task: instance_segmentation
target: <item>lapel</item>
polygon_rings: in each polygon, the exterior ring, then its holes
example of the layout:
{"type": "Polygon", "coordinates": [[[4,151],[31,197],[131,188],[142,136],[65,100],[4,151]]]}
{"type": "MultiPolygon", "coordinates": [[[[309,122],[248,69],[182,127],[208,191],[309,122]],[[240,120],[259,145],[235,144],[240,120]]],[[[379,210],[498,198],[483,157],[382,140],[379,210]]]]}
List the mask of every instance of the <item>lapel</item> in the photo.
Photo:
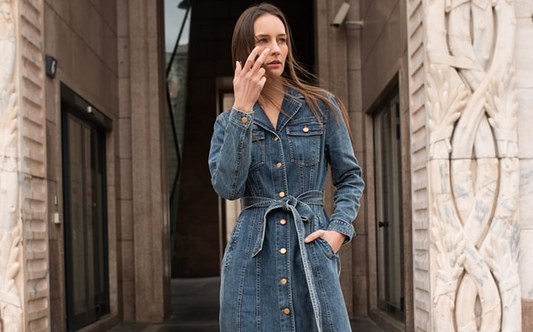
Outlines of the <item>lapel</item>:
{"type": "Polygon", "coordinates": [[[288,86],[286,94],[283,100],[280,114],[279,115],[277,125],[277,129],[273,128],[272,124],[261,107],[258,102],[256,102],[253,109],[254,113],[254,122],[258,125],[271,132],[274,133],[282,131],[285,126],[296,114],[300,109],[304,102],[303,95],[288,86]]]}

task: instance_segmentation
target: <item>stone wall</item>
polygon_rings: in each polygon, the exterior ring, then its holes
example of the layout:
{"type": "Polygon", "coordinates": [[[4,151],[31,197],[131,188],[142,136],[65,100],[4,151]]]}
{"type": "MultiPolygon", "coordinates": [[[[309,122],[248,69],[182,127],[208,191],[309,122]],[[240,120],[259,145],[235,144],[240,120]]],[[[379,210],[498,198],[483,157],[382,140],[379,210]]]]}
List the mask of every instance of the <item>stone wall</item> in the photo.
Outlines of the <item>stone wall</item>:
{"type": "Polygon", "coordinates": [[[533,256],[533,207],[531,203],[533,199],[533,146],[532,142],[533,114],[533,48],[530,41],[533,37],[533,2],[529,0],[515,0],[516,26],[516,44],[515,48],[516,80],[517,95],[519,104],[518,113],[518,138],[520,165],[520,249],[521,253],[520,266],[520,276],[522,292],[522,313],[523,331],[533,330],[533,267],[531,263],[533,256]]]}
{"type": "Polygon", "coordinates": [[[454,3],[433,0],[425,1],[409,0],[408,5],[409,66],[410,85],[413,204],[415,331],[450,331],[472,329],[499,331],[518,331],[531,329],[531,305],[529,294],[531,272],[524,262],[531,259],[531,251],[529,205],[524,204],[530,192],[531,181],[528,175],[529,145],[529,131],[521,129],[532,126],[527,95],[531,95],[531,48],[526,41],[531,32],[531,3],[527,1],[479,1],[454,3]]]}
{"type": "Polygon", "coordinates": [[[407,7],[409,81],[410,137],[412,192],[412,210],[413,256],[413,290],[414,332],[431,332],[431,312],[429,251],[428,206],[428,189],[426,164],[427,154],[427,136],[426,109],[425,105],[426,95],[424,88],[425,78],[424,30],[423,9],[422,0],[408,0],[407,7]]]}
{"type": "Polygon", "coordinates": [[[0,331],[50,331],[49,283],[47,208],[45,123],[44,63],[41,53],[43,38],[43,1],[0,1],[0,220],[0,331]]]}

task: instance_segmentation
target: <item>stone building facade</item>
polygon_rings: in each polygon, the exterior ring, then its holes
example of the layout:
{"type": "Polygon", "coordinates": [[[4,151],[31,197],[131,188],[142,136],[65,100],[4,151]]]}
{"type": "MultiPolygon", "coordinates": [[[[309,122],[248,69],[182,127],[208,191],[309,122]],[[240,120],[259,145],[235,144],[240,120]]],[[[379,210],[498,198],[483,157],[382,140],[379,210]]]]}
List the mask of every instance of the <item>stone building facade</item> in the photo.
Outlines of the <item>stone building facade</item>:
{"type": "MultiPolygon", "coordinates": [[[[205,157],[216,109],[217,83],[231,76],[229,44],[234,21],[250,1],[196,0],[192,6],[187,107],[184,129],[184,170],[177,218],[180,241],[171,249],[167,163],[167,98],[165,89],[164,0],[0,0],[0,331],[105,331],[123,321],[161,322],[170,314],[170,272],[186,266],[179,274],[187,277],[216,275],[224,238],[220,231],[219,200],[210,188],[205,157]],[[179,266],[172,266],[171,256],[177,249],[179,266]],[[224,50],[219,53],[205,52],[209,47],[224,50]],[[201,210],[194,199],[202,194],[201,210]]],[[[533,2],[529,0],[348,0],[349,11],[339,28],[330,24],[345,0],[307,1],[273,1],[286,12],[311,68],[317,73],[320,84],[344,100],[349,110],[355,152],[362,166],[367,187],[355,225],[357,237],[341,251],[342,268],[341,281],[350,316],[369,316],[387,331],[424,332],[483,331],[533,331],[533,255],[533,147],[531,143],[533,123],[533,2]]],[[[333,187],[325,193],[330,202],[333,187]]]]}

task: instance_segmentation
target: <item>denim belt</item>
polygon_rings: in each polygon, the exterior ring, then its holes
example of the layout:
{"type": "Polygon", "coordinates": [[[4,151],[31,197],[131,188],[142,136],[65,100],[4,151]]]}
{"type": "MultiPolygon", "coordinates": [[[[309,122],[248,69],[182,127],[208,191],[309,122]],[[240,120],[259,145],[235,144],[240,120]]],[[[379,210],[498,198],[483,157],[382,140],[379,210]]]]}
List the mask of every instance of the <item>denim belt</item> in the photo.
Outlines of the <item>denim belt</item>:
{"type": "Polygon", "coordinates": [[[323,193],[320,191],[308,191],[296,197],[288,195],[282,199],[277,199],[262,197],[245,197],[241,199],[242,210],[254,208],[267,208],[260,230],[260,235],[255,244],[252,256],[253,258],[260,253],[262,249],[265,235],[267,216],[272,210],[279,209],[291,213],[294,219],[303,265],[312,305],[318,332],[322,332],[320,304],[314,282],[311,265],[309,260],[305,243],[305,232],[304,221],[312,221],[315,214],[309,205],[323,205],[323,193]]]}

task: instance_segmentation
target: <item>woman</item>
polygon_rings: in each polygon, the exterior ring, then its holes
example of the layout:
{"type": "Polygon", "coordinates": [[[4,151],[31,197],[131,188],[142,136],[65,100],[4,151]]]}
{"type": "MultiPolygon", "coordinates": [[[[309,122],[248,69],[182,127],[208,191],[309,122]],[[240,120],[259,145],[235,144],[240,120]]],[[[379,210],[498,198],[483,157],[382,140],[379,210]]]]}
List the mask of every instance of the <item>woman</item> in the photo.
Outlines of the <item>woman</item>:
{"type": "Polygon", "coordinates": [[[235,63],[234,89],[235,101],[232,110],[222,114],[216,119],[209,158],[213,187],[220,196],[230,200],[241,198],[243,208],[225,251],[222,267],[220,324],[222,332],[351,331],[338,277],[340,270],[338,250],[355,235],[352,222],[356,217],[364,184],[350,141],[344,108],[335,98],[326,92],[303,82],[299,76],[308,75],[296,62],[292,53],[290,32],[285,17],[277,7],[269,4],[260,4],[249,8],[241,15],[235,26],[232,44],[232,53],[235,63]],[[336,187],[333,214],[328,218],[323,208],[323,190],[329,164],[331,168],[333,182],[336,187]]]}

